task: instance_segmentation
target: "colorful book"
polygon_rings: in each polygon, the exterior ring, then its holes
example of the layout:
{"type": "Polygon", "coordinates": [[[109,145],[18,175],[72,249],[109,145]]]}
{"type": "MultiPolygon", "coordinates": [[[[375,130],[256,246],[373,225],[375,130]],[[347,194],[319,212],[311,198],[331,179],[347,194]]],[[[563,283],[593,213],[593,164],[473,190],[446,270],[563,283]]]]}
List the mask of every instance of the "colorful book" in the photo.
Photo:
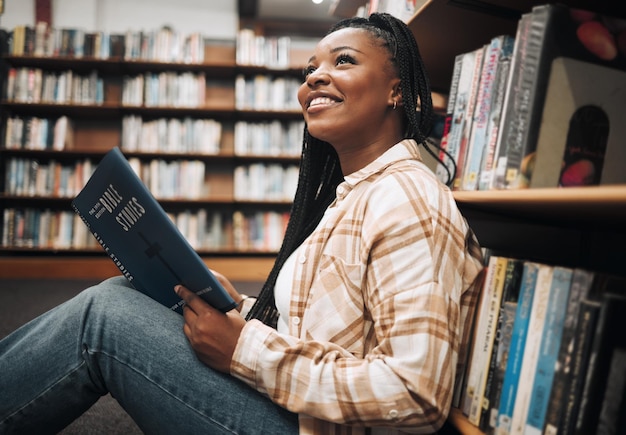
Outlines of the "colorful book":
{"type": "MultiPolygon", "coordinates": [[[[565,57],[619,69],[626,69],[626,57],[615,48],[616,56],[609,56],[602,52],[604,59],[595,54],[588,43],[591,38],[598,38],[602,41],[601,32],[591,33],[587,30],[589,17],[594,17],[594,14],[571,8],[561,4],[547,4],[534,7],[531,12],[530,30],[527,37],[521,41],[518,47],[524,54],[520,66],[521,76],[514,93],[507,103],[513,107],[512,118],[503,125],[503,140],[506,145],[505,188],[523,188],[529,186],[532,175],[538,136],[542,119],[547,86],[553,60],[558,57],[565,57]]],[[[591,20],[593,25],[603,26],[603,20],[609,20],[613,17],[601,17],[591,20]]],[[[610,31],[605,28],[606,34],[610,31]]]]}
{"type": "Polygon", "coordinates": [[[108,255],[133,287],[173,310],[182,313],[183,302],[174,292],[174,286],[181,284],[197,294],[214,307],[225,313],[237,305],[184,237],[131,167],[119,148],[114,148],[106,154],[85,186],[72,202],[73,209],[82,219],[108,255]]]}
{"type": "Polygon", "coordinates": [[[509,354],[501,394],[496,425],[496,435],[506,435],[510,433],[513,414],[518,388],[528,329],[536,282],[540,264],[535,262],[525,262],[520,287],[520,291],[509,349],[509,354]]]}
{"type": "Polygon", "coordinates": [[[478,93],[473,115],[470,135],[467,147],[467,154],[464,167],[462,171],[463,175],[460,190],[477,190],[482,160],[488,141],[488,130],[489,122],[492,111],[493,98],[495,93],[494,88],[501,56],[509,56],[513,46],[513,38],[506,35],[501,35],[491,39],[485,51],[481,72],[480,72],[478,93]]]}
{"type": "Polygon", "coordinates": [[[555,434],[560,423],[565,402],[564,398],[571,382],[572,364],[572,356],[575,345],[577,323],[581,301],[589,296],[595,273],[582,269],[575,269],[572,278],[566,312],[564,320],[560,348],[555,366],[555,370],[545,417],[544,430],[544,435],[555,434]]]}
{"type": "Polygon", "coordinates": [[[534,379],[529,402],[525,428],[523,432],[526,435],[541,435],[544,425],[546,412],[562,335],[564,322],[573,273],[573,269],[562,267],[554,267],[545,319],[545,323],[542,334],[536,366],[534,372],[534,379]]]}

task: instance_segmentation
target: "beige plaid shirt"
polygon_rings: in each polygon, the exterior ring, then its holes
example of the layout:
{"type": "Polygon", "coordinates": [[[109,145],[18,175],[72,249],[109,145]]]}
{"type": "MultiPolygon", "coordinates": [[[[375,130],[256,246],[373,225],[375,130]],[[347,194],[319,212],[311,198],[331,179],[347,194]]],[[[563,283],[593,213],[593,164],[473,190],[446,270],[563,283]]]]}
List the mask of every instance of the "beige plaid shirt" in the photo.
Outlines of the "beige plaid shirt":
{"type": "Polygon", "coordinates": [[[439,182],[422,162],[416,142],[405,139],[363,169],[348,176],[337,189],[336,212],[306,240],[297,252],[289,319],[290,335],[283,335],[255,320],[249,321],[242,331],[231,366],[232,374],[299,416],[301,434],[341,434],[396,433],[402,431],[431,433],[440,428],[448,415],[456,375],[465,355],[473,311],[477,297],[482,260],[480,250],[449,190],[439,182]]]}

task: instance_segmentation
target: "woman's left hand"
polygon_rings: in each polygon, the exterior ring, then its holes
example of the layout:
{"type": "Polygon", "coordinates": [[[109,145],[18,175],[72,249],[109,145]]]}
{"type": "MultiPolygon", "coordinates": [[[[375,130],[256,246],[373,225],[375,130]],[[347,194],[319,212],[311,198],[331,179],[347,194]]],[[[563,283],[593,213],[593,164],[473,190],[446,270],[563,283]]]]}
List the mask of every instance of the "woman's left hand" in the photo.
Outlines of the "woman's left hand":
{"type": "Polygon", "coordinates": [[[183,310],[185,322],[183,329],[186,336],[200,361],[217,370],[226,373],[230,373],[230,365],[237,343],[240,334],[245,324],[245,320],[236,309],[223,313],[211,306],[195,294],[183,286],[179,285],[175,289],[177,293],[186,303],[183,310]]]}

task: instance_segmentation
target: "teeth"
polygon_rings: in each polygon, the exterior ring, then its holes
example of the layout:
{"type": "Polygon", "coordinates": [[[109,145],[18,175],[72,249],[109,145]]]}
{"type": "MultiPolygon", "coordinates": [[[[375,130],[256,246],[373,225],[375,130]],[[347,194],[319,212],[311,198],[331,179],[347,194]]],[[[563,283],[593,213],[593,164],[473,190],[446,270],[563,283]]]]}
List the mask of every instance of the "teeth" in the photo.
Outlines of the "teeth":
{"type": "Polygon", "coordinates": [[[318,105],[329,104],[333,103],[333,100],[331,98],[325,97],[317,97],[310,102],[309,106],[312,107],[318,105]]]}

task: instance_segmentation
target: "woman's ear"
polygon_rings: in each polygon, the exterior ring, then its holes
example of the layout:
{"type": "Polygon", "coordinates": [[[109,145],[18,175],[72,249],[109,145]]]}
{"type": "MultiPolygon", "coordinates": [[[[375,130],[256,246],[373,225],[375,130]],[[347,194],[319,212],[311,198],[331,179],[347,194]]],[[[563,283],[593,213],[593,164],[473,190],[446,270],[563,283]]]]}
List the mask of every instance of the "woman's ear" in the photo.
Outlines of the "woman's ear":
{"type": "Polygon", "coordinates": [[[391,105],[394,109],[398,106],[402,106],[403,102],[402,101],[402,92],[400,84],[400,79],[397,79],[393,84],[392,89],[390,93],[389,100],[389,105],[391,105]]]}

